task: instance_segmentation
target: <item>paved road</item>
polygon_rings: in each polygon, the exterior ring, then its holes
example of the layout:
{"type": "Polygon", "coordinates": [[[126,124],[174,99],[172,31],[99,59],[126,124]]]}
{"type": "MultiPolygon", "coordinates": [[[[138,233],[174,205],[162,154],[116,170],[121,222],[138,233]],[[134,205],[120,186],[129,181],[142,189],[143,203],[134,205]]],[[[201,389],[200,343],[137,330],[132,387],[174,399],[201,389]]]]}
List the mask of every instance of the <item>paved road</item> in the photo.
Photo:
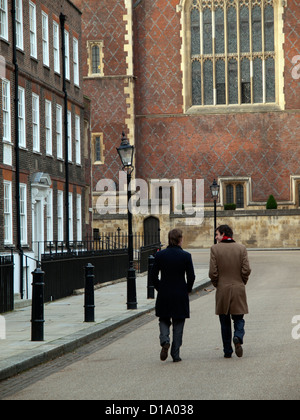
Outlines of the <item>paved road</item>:
{"type": "MultiPolygon", "coordinates": [[[[73,353],[5,382],[6,399],[24,400],[69,399],[134,400],[147,399],[151,400],[252,399],[300,399],[299,361],[300,357],[300,339],[292,339],[292,329],[297,326],[291,323],[293,317],[300,314],[300,259],[299,251],[249,251],[250,263],[253,269],[247,288],[250,314],[246,316],[246,332],[243,358],[223,359],[219,322],[214,313],[215,292],[212,291],[191,300],[191,319],[187,320],[184,335],[184,342],[181,353],[183,361],[175,364],[169,359],[165,362],[159,361],[158,324],[153,312],[73,353]]],[[[208,251],[196,251],[194,256],[195,265],[207,264],[208,251]]]]}

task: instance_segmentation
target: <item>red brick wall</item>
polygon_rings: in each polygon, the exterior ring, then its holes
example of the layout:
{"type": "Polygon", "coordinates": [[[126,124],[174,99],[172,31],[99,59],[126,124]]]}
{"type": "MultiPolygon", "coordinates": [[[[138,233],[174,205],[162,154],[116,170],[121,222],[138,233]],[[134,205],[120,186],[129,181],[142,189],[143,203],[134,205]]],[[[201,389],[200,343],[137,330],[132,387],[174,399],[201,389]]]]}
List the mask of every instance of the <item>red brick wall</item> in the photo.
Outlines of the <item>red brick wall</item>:
{"type": "Polygon", "coordinates": [[[91,133],[103,133],[104,153],[105,165],[93,165],[93,189],[95,189],[98,181],[104,178],[110,178],[117,182],[118,178],[118,172],[121,168],[116,148],[121,142],[122,131],[126,130],[125,119],[128,118],[127,111],[126,97],[124,93],[124,88],[128,83],[126,77],[127,68],[126,59],[127,55],[124,51],[126,29],[123,17],[126,12],[124,5],[124,0],[102,0],[91,0],[87,1],[75,0],[74,2],[82,12],[82,33],[83,77],[88,76],[87,53],[87,41],[103,41],[104,45],[103,52],[104,78],[86,78],[84,85],[84,94],[88,96],[91,101],[91,133]]]}
{"type": "Polygon", "coordinates": [[[286,58],[285,67],[285,90],[286,108],[293,112],[254,113],[202,115],[186,116],[182,114],[182,88],[180,24],[180,14],[176,12],[177,0],[155,0],[151,2],[142,2],[135,11],[135,73],[137,77],[136,92],[136,104],[137,122],[136,126],[137,158],[137,176],[145,179],[158,178],[204,178],[206,200],[210,201],[209,185],[220,176],[246,176],[252,178],[253,201],[265,201],[271,193],[279,200],[290,200],[290,174],[300,174],[299,134],[300,130],[300,113],[299,80],[294,80],[291,75],[291,61],[293,56],[299,53],[300,44],[299,39],[300,12],[298,2],[289,0],[285,18],[284,30],[286,39],[284,50],[286,58]]]}
{"type": "MultiPolygon", "coordinates": [[[[300,130],[299,111],[300,106],[299,81],[292,78],[292,58],[299,53],[300,15],[298,0],[289,1],[284,16],[285,42],[284,46],[285,62],[284,78],[286,111],[282,112],[200,115],[187,116],[182,113],[183,108],[181,59],[180,13],[175,12],[180,0],[142,0],[134,10],[134,74],[137,78],[135,84],[136,142],[136,164],[137,176],[144,179],[161,178],[205,178],[205,198],[209,201],[209,186],[214,179],[223,176],[246,176],[252,179],[252,197],[254,201],[264,201],[273,193],[277,200],[290,200],[290,174],[300,174],[299,134],[300,130]]],[[[128,114],[124,90],[124,79],[108,79],[86,80],[84,91],[91,99],[92,121],[92,132],[104,132],[105,164],[94,168],[94,188],[98,180],[104,177],[116,179],[120,167],[115,149],[119,144],[120,136],[128,114]]],[[[75,0],[83,12],[83,55],[84,75],[87,75],[86,54],[86,40],[104,40],[104,76],[126,75],[126,54],[124,48],[126,30],[123,16],[125,12],[123,0],[86,1],[75,0]]]]}
{"type": "MultiPolygon", "coordinates": [[[[300,97],[299,93],[300,89],[300,79],[294,78],[293,70],[295,66],[293,62],[293,58],[300,55],[300,5],[298,0],[288,1],[288,6],[285,12],[285,23],[284,27],[285,41],[284,45],[285,61],[285,70],[284,74],[285,80],[285,89],[286,109],[300,109],[300,97]]],[[[299,67],[300,60],[298,58],[297,62],[299,67]]],[[[300,71],[296,72],[300,75],[300,71]]]]}

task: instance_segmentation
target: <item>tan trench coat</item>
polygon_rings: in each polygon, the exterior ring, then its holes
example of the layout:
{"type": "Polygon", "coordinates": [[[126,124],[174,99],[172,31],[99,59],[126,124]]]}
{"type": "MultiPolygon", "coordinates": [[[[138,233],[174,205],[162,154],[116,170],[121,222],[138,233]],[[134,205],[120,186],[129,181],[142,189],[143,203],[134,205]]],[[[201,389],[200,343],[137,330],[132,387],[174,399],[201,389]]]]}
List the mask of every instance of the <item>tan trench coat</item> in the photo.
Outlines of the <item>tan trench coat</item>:
{"type": "Polygon", "coordinates": [[[216,290],[216,314],[233,314],[231,315],[248,314],[248,309],[245,286],[248,280],[251,270],[249,264],[248,256],[246,248],[244,245],[234,242],[221,242],[211,247],[210,260],[209,276],[216,290]]]}

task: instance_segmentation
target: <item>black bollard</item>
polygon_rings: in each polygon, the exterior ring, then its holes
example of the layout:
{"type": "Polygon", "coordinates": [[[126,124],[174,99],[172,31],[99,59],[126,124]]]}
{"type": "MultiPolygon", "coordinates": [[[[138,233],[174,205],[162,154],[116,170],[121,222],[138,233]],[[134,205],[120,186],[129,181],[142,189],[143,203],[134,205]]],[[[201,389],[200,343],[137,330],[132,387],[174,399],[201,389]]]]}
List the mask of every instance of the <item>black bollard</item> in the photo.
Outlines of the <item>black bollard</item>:
{"type": "Polygon", "coordinates": [[[94,311],[95,313],[94,296],[94,267],[92,264],[88,263],[85,268],[85,306],[84,304],[85,310],[85,321],[83,322],[94,322],[95,320],[95,316],[94,311]]]}
{"type": "Polygon", "coordinates": [[[154,263],[155,257],[152,255],[151,254],[148,258],[148,269],[147,286],[147,299],[154,299],[154,286],[152,282],[150,277],[150,273],[154,263]]]}
{"type": "Polygon", "coordinates": [[[33,277],[32,290],[32,308],[31,331],[31,341],[44,341],[44,283],[44,273],[40,268],[36,268],[36,270],[32,273],[33,277]]]}

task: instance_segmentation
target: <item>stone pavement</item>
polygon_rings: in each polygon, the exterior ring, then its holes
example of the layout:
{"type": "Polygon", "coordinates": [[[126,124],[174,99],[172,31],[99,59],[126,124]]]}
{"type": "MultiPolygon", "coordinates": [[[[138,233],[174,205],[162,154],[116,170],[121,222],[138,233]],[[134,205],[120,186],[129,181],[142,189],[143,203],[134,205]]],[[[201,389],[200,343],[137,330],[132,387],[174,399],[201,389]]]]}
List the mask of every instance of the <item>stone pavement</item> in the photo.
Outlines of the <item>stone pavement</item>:
{"type": "MultiPolygon", "coordinates": [[[[108,332],[152,310],[155,304],[155,299],[147,299],[147,272],[142,275],[137,274],[136,286],[137,294],[137,310],[127,310],[126,300],[127,294],[126,281],[121,281],[98,288],[95,292],[95,323],[84,323],[84,293],[45,304],[44,311],[44,342],[31,342],[31,306],[26,306],[9,313],[3,314],[6,326],[6,339],[0,341],[0,381],[71,351],[108,332]]],[[[193,293],[210,283],[207,264],[195,263],[196,278],[193,293]]]]}

